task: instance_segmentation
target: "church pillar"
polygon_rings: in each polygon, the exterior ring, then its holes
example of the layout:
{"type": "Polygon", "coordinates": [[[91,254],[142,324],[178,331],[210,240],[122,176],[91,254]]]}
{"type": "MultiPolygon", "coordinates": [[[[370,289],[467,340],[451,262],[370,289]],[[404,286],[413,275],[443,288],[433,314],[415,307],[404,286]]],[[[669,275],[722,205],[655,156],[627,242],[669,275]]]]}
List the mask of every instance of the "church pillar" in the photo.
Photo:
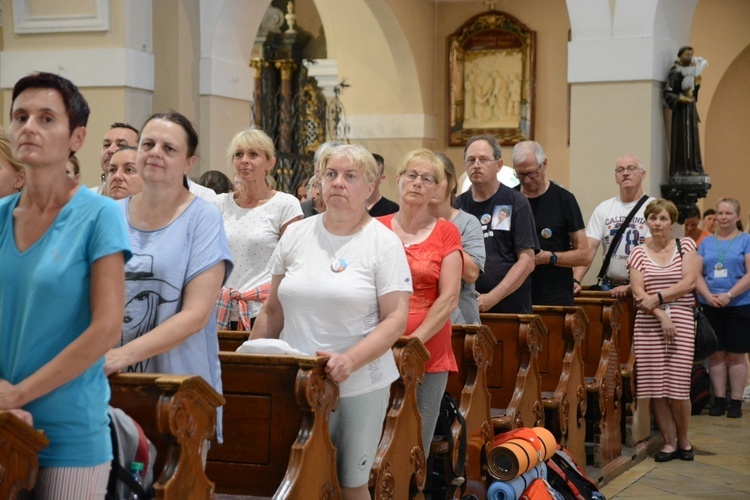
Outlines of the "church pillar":
{"type": "MultiPolygon", "coordinates": [[[[635,154],[641,158],[647,171],[643,192],[655,196],[661,196],[660,185],[667,180],[667,143],[661,89],[678,48],[688,42],[696,0],[566,0],[573,34],[568,49],[568,80],[571,87],[570,110],[570,182],[572,191],[578,195],[583,213],[588,216],[599,202],[618,193],[614,173],[615,159],[624,154],[635,154]],[[594,197],[585,193],[598,193],[594,197]]],[[[599,269],[595,261],[591,269],[599,269]]]]}

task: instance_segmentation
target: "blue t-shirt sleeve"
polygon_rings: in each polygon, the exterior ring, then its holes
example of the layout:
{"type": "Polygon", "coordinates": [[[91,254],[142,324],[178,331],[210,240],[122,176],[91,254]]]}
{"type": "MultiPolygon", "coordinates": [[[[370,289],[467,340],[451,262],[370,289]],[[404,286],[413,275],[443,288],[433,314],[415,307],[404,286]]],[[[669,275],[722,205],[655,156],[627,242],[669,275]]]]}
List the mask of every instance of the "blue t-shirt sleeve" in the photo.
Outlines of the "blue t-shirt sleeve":
{"type": "Polygon", "coordinates": [[[189,242],[190,256],[185,282],[187,283],[200,274],[221,261],[225,261],[225,272],[222,286],[225,284],[233,269],[233,264],[225,232],[221,213],[213,204],[197,198],[193,203],[199,203],[201,208],[197,211],[195,224],[192,233],[192,241],[189,242]]]}
{"type": "Polygon", "coordinates": [[[88,241],[88,246],[87,250],[90,264],[103,257],[109,255],[119,252],[123,252],[125,263],[129,260],[132,255],[130,242],[121,210],[117,204],[112,200],[103,197],[98,201],[102,202],[96,215],[93,222],[92,233],[88,241]]]}

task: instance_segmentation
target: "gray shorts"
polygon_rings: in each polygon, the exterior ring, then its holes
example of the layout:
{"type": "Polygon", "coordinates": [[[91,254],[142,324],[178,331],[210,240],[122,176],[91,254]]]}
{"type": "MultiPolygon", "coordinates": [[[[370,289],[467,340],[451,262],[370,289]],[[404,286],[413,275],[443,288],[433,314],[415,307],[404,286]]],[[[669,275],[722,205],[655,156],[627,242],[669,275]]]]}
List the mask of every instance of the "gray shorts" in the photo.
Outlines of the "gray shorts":
{"type": "Polygon", "coordinates": [[[332,442],[337,449],[337,465],[339,482],[341,487],[354,488],[367,484],[382,433],[384,420],[388,408],[390,396],[390,386],[361,395],[341,398],[337,410],[331,413],[329,421],[329,430],[332,442]]]}

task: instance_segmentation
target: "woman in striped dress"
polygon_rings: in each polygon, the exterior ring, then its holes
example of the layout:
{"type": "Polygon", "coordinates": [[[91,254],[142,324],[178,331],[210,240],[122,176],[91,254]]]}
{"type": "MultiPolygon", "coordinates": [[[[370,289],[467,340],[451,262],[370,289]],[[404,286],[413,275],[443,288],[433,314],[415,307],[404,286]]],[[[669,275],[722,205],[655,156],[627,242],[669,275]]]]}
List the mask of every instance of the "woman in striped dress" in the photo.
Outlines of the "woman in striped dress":
{"type": "Polygon", "coordinates": [[[694,243],[690,238],[673,239],[669,233],[678,216],[677,208],[669,200],[657,199],[648,204],[644,213],[651,236],[630,253],[629,267],[632,292],[638,309],[635,322],[634,339],[636,359],[637,398],[651,398],[654,416],[664,441],[664,446],[655,456],[656,462],[666,462],[674,459],[693,460],[694,452],[688,438],[688,427],[690,416],[690,378],[694,347],[694,327],[692,309],[693,298],[690,292],[694,287],[699,270],[694,243]],[[678,240],[682,250],[677,247],[678,240]]]}

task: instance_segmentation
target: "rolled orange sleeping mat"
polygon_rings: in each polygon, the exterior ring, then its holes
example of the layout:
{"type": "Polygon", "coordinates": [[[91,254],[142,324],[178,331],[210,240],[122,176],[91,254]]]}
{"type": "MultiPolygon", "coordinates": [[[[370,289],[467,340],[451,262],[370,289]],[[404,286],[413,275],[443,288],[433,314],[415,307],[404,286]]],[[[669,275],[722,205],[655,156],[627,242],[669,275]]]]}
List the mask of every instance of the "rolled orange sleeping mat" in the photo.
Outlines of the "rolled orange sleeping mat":
{"type": "Polygon", "coordinates": [[[556,442],[553,435],[546,429],[541,427],[531,428],[518,429],[496,437],[495,441],[497,445],[490,449],[487,454],[487,461],[488,471],[493,478],[502,481],[509,481],[536,467],[539,463],[548,460],[556,451],[556,442]]]}

